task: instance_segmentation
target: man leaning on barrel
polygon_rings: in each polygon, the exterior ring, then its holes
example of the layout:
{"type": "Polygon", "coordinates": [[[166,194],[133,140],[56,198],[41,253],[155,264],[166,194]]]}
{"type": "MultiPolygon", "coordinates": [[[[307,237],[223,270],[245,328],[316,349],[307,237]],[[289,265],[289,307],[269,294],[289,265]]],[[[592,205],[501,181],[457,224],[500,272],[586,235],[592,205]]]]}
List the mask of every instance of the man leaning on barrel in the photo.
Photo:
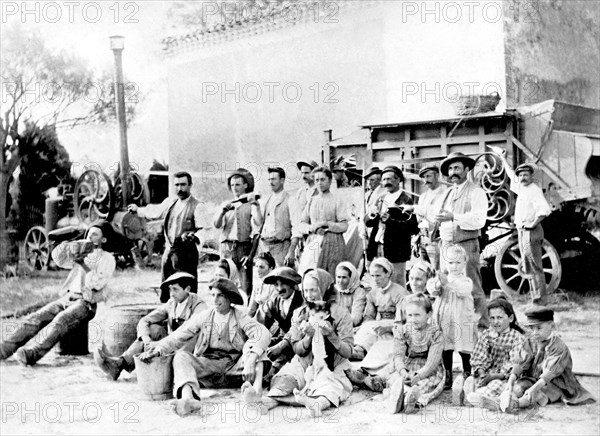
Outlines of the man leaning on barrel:
{"type": "Polygon", "coordinates": [[[271,335],[265,327],[247,315],[244,310],[231,305],[242,305],[244,301],[235,283],[225,278],[215,278],[209,285],[213,307],[193,316],[175,332],[157,343],[153,348],[143,353],[138,357],[146,363],[155,357],[168,355],[175,352],[173,360],[174,380],[175,412],[182,417],[201,410],[200,387],[218,388],[239,386],[243,378],[242,395],[246,401],[258,401],[262,394],[263,363],[269,362],[265,352],[270,343],[271,335]],[[193,353],[183,346],[196,337],[193,353]]]}
{"type": "Polygon", "coordinates": [[[170,293],[170,300],[142,318],[137,325],[137,338],[125,352],[119,357],[110,357],[103,345],[94,351],[94,360],[98,367],[113,380],[117,380],[123,369],[131,373],[135,368],[134,356],[154,347],[156,342],[166,337],[177,329],[194,314],[206,308],[204,302],[195,294],[190,294],[193,284],[197,282],[194,276],[185,272],[177,272],[171,276],[160,285],[161,291],[170,293]],[[166,329],[162,326],[166,321],[166,329]]]}

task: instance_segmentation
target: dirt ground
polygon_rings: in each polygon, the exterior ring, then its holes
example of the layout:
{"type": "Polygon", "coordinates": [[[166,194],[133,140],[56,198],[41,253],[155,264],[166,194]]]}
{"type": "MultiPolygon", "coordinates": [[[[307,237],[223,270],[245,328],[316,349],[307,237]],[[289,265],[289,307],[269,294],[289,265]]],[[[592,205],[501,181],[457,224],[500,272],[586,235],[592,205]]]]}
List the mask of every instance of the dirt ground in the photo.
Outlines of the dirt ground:
{"type": "MultiPolygon", "coordinates": [[[[0,396],[1,408],[0,435],[30,434],[80,435],[155,434],[336,434],[568,434],[578,435],[598,434],[600,430],[600,402],[576,407],[551,405],[542,409],[525,411],[517,415],[491,412],[479,408],[453,407],[447,392],[418,414],[407,416],[403,414],[391,415],[386,412],[381,396],[362,390],[354,392],[349,400],[339,408],[326,412],[322,418],[311,418],[304,408],[278,407],[263,416],[255,406],[242,404],[237,390],[203,391],[205,408],[202,414],[181,418],[172,412],[167,401],[149,401],[142,396],[135,374],[123,373],[117,382],[107,380],[102,372],[95,367],[91,356],[60,356],[53,350],[33,367],[22,367],[12,358],[0,363],[0,396]]],[[[570,347],[576,372],[600,374],[600,325],[599,298],[589,297],[575,303],[563,304],[557,314],[557,325],[561,335],[570,347]]],[[[148,289],[144,292],[125,291],[107,292],[108,301],[99,305],[96,317],[90,324],[88,349],[92,350],[100,344],[111,317],[110,305],[134,302],[158,302],[157,295],[150,287],[156,278],[156,272],[145,272],[136,277],[120,272],[115,279],[119,283],[134,282],[137,289],[148,289]]],[[[580,381],[596,398],[600,398],[600,377],[580,376],[580,381]]],[[[516,305],[521,320],[524,303],[516,305]]]]}

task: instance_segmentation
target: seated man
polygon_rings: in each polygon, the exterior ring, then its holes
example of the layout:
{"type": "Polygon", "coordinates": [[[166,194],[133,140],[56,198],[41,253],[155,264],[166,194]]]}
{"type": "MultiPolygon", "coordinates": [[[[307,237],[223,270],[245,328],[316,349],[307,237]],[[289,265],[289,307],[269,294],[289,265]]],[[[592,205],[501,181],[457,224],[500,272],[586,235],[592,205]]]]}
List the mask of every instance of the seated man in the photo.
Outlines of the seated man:
{"type": "Polygon", "coordinates": [[[135,368],[133,356],[155,347],[155,343],[173,332],[194,314],[206,309],[204,302],[195,294],[190,294],[196,279],[193,275],[185,272],[177,272],[171,276],[160,285],[161,291],[170,293],[170,298],[168,302],[158,307],[139,321],[137,328],[137,340],[120,356],[116,358],[107,355],[105,349],[99,347],[94,353],[94,360],[101,370],[116,381],[123,369],[131,373],[135,368]],[[163,327],[165,320],[167,324],[167,330],[163,327]]]}
{"type": "Polygon", "coordinates": [[[245,312],[231,304],[242,305],[243,299],[237,287],[231,280],[224,278],[215,278],[209,285],[213,307],[191,317],[180,329],[157,343],[150,349],[139,356],[141,360],[148,361],[154,357],[167,355],[176,351],[173,361],[174,378],[175,412],[181,417],[201,410],[200,387],[231,387],[232,379],[242,376],[245,381],[242,387],[242,394],[247,401],[254,401],[255,396],[262,396],[262,386],[263,364],[267,359],[265,353],[270,341],[270,333],[263,325],[248,317],[245,312]],[[195,346],[193,353],[181,348],[196,336],[195,346]]]}
{"type": "Polygon", "coordinates": [[[274,285],[277,293],[275,297],[266,302],[263,306],[264,322],[265,326],[270,330],[276,321],[279,328],[276,334],[272,337],[270,345],[267,351],[267,355],[272,363],[271,369],[265,378],[267,383],[273,377],[282,366],[293,358],[294,353],[289,335],[293,314],[296,309],[304,305],[304,299],[298,287],[301,281],[301,277],[296,271],[289,267],[281,267],[275,269],[264,278],[264,283],[274,285]]]}
{"type": "Polygon", "coordinates": [[[72,269],[62,287],[63,297],[46,305],[20,322],[15,331],[7,335],[0,344],[0,360],[4,360],[14,353],[17,360],[23,365],[33,365],[40,359],[66,334],[74,329],[82,322],[88,321],[95,316],[97,303],[101,297],[103,289],[115,271],[115,257],[102,248],[113,239],[114,233],[112,226],[107,221],[98,221],[89,228],[85,240],[77,241],[67,241],[60,244],[53,250],[52,256],[58,267],[72,269]]]}

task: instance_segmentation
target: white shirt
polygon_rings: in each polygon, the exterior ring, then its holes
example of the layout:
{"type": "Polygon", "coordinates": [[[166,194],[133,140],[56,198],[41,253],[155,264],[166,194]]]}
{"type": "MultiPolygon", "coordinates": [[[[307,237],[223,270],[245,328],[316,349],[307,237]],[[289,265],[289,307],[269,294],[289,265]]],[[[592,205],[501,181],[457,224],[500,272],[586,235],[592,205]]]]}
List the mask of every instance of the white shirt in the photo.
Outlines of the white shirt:
{"type": "MultiPolygon", "coordinates": [[[[453,222],[457,224],[462,230],[478,230],[484,227],[487,219],[488,203],[487,197],[484,191],[479,186],[472,191],[470,201],[471,207],[471,211],[461,214],[454,214],[454,221],[446,221],[441,223],[439,228],[440,232],[440,239],[450,242],[453,238],[453,222]]],[[[452,200],[464,194],[466,183],[464,182],[458,186],[454,185],[451,189],[454,191],[449,193],[448,201],[446,203],[446,208],[452,204],[452,200]]],[[[440,198],[442,202],[445,197],[445,195],[440,198]]],[[[441,208],[441,202],[437,205],[441,208]]]]}
{"type": "MultiPolygon", "coordinates": [[[[383,198],[383,202],[381,206],[380,213],[385,213],[389,211],[390,206],[395,206],[397,201],[400,197],[402,193],[401,189],[393,193],[386,194],[383,198]]],[[[374,240],[378,243],[383,243],[383,241],[385,230],[385,223],[380,221],[377,234],[374,240]]]]}
{"type": "Polygon", "coordinates": [[[419,227],[428,229],[436,221],[435,217],[440,209],[439,201],[446,192],[447,188],[440,184],[436,189],[427,189],[420,197],[418,203],[414,208],[414,212],[419,218],[419,227]]]}
{"type": "Polygon", "coordinates": [[[517,194],[514,219],[515,225],[519,228],[524,225],[529,226],[541,216],[547,216],[551,213],[551,209],[547,201],[544,196],[542,189],[537,185],[533,183],[526,186],[512,180],[511,185],[511,190],[517,194]]]}

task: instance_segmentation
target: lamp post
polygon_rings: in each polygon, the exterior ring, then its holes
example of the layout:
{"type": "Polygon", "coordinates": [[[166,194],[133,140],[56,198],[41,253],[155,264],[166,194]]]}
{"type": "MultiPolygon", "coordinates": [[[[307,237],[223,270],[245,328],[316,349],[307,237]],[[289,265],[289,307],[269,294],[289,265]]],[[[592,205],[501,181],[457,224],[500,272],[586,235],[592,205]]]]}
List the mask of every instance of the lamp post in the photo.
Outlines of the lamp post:
{"type": "Polygon", "coordinates": [[[118,123],[119,123],[120,145],[120,169],[122,204],[122,210],[126,210],[129,202],[129,196],[130,192],[129,185],[129,163],[127,137],[126,112],[125,111],[124,90],[122,64],[122,52],[124,48],[124,37],[119,35],[110,36],[110,47],[114,54],[115,66],[115,93],[118,123]]]}

